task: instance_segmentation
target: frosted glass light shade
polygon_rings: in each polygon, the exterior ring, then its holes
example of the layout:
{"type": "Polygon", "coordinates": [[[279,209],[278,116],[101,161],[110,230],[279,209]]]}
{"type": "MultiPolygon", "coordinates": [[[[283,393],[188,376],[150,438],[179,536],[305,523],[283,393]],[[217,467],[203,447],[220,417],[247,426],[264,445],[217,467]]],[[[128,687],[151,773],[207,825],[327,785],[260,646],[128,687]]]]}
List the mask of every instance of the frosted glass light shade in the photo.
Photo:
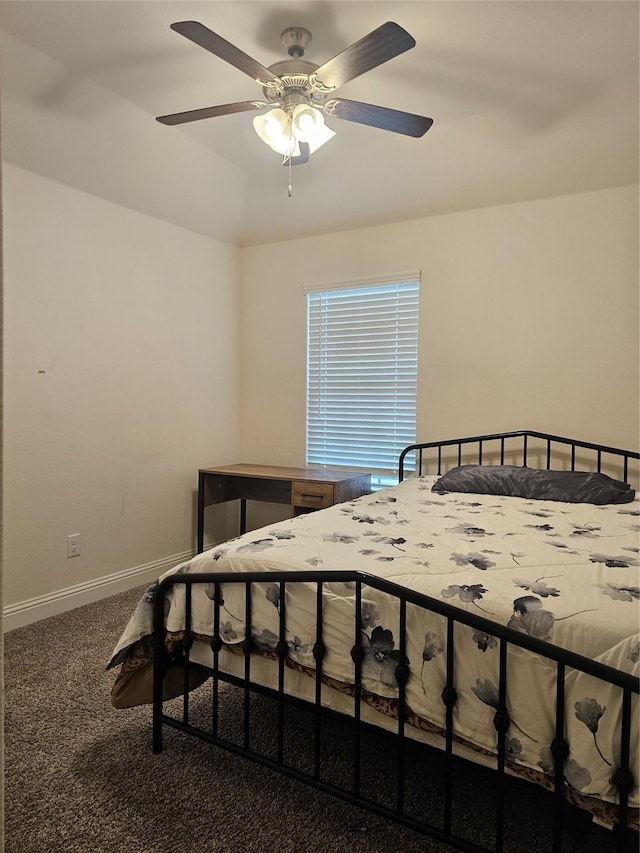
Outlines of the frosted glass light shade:
{"type": "Polygon", "coordinates": [[[260,139],[276,152],[284,156],[300,156],[300,151],[297,139],[292,135],[288,114],[280,108],[274,108],[265,114],[254,117],[253,122],[254,128],[260,139]]]}
{"type": "Polygon", "coordinates": [[[300,104],[294,108],[292,116],[291,128],[294,135],[298,140],[308,143],[311,154],[334,136],[335,132],[331,130],[326,126],[323,115],[317,108],[304,104],[300,104]]]}

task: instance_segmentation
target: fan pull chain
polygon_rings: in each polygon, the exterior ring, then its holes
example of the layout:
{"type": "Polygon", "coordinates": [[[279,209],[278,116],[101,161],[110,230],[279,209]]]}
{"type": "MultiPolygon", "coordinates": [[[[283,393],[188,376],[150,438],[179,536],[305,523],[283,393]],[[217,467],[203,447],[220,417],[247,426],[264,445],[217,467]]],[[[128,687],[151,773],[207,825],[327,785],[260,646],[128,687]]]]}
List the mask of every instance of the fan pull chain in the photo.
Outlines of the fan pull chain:
{"type": "Polygon", "coordinates": [[[289,180],[288,189],[288,197],[291,198],[293,193],[292,190],[292,163],[291,154],[289,154],[288,163],[289,180]]]}

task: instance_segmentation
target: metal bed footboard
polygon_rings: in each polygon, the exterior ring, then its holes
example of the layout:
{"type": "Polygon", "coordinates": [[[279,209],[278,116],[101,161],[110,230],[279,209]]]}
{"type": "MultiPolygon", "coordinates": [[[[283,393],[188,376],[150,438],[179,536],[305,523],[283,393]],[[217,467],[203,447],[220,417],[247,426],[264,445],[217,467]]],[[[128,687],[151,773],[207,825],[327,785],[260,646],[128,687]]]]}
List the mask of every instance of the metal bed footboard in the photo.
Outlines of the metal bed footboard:
{"type": "Polygon", "coordinates": [[[155,602],[153,734],[153,752],[163,750],[163,726],[168,726],[248,758],[260,764],[451,845],[457,850],[481,853],[504,850],[505,814],[505,786],[507,782],[506,736],[511,723],[508,712],[508,652],[511,645],[523,648],[552,662],[556,669],[555,736],[550,746],[555,766],[553,808],[553,852],[562,850],[563,823],[568,809],[574,808],[564,798],[564,764],[570,752],[565,735],[565,674],[568,669],[578,670],[620,688],[622,700],[621,746],[618,766],[612,769],[612,781],[619,791],[619,820],[615,830],[617,852],[630,851],[635,833],[627,828],[629,794],[636,784],[630,764],[632,700],[640,691],[640,679],[459,609],[451,605],[404,588],[386,580],[355,571],[333,572],[268,572],[268,581],[280,587],[280,629],[277,647],[278,687],[272,691],[252,681],[252,664],[256,647],[250,632],[252,587],[265,581],[265,573],[172,575],[161,582],[155,602]],[[454,710],[456,706],[455,626],[460,623],[494,636],[500,647],[499,699],[493,721],[497,736],[495,824],[495,848],[490,848],[455,833],[451,823],[456,791],[453,782],[454,763],[462,760],[454,755],[454,710]],[[408,605],[420,607],[445,617],[447,626],[446,661],[446,683],[441,695],[446,711],[444,742],[445,777],[443,817],[438,826],[418,819],[405,810],[404,759],[410,744],[415,743],[407,732],[405,687],[412,674],[406,654],[406,618],[408,605]],[[361,610],[363,588],[379,589],[397,601],[399,612],[399,661],[395,673],[398,689],[398,720],[394,736],[397,752],[397,777],[395,781],[395,807],[370,800],[361,791],[362,766],[361,740],[364,730],[371,726],[362,720],[361,671],[363,658],[361,610]],[[326,650],[323,627],[323,585],[328,582],[352,584],[355,590],[353,662],[352,755],[351,785],[344,788],[322,778],[320,756],[325,714],[322,704],[323,660],[326,650]],[[297,583],[313,584],[316,592],[315,680],[313,769],[308,773],[285,762],[286,728],[284,724],[284,706],[290,699],[285,690],[285,669],[289,648],[286,636],[286,589],[297,583]],[[211,639],[213,688],[208,728],[193,724],[190,719],[188,672],[192,642],[190,628],[192,589],[197,584],[214,584],[213,616],[214,634],[211,639]],[[176,584],[186,585],[185,639],[183,643],[184,690],[179,718],[163,713],[163,677],[166,658],[164,638],[164,596],[176,584]],[[244,675],[241,679],[222,672],[218,659],[223,646],[220,618],[223,585],[243,584],[246,591],[245,635],[242,644],[244,675]],[[275,759],[252,749],[250,740],[251,696],[253,692],[271,693],[278,706],[277,755],[275,759]],[[222,737],[218,731],[219,682],[235,684],[243,689],[242,744],[222,737]]]}

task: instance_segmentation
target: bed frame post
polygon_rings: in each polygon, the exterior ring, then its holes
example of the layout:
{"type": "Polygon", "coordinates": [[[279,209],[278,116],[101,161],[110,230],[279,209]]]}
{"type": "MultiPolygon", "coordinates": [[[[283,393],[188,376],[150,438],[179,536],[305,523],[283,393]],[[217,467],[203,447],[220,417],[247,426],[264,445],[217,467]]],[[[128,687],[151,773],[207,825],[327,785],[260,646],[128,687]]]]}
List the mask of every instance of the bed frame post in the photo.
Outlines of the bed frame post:
{"type": "Polygon", "coordinates": [[[162,582],[155,587],[153,603],[153,641],[152,645],[153,657],[152,663],[153,667],[153,697],[152,720],[152,745],[153,753],[157,754],[161,752],[163,748],[162,712],[163,708],[163,689],[165,658],[166,653],[164,639],[164,600],[165,588],[162,582]]]}

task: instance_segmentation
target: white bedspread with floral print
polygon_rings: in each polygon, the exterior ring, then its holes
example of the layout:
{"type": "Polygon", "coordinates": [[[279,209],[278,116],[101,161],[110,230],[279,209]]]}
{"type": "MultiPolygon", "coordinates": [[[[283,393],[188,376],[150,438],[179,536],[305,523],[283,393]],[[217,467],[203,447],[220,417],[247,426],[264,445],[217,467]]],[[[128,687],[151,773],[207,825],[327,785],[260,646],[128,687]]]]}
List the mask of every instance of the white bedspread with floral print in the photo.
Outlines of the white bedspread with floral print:
{"type": "MultiPolygon", "coordinates": [[[[463,494],[437,494],[430,491],[435,478],[412,478],[393,488],[257,530],[207,551],[172,570],[191,573],[301,570],[362,570],[484,617],[627,672],[638,674],[640,651],[640,504],[637,498],[630,504],[600,506],[463,494]]],[[[570,746],[565,779],[575,790],[615,802],[617,793],[609,780],[619,761],[620,691],[577,671],[567,671],[566,737],[570,746]]],[[[507,736],[509,760],[539,770],[552,771],[550,745],[555,735],[555,667],[536,655],[511,647],[507,669],[509,728],[507,736]]],[[[498,642],[489,634],[459,625],[456,630],[455,680],[458,697],[454,713],[455,735],[484,749],[495,750],[497,738],[493,723],[498,693],[498,642]]],[[[405,690],[408,704],[416,714],[441,727],[446,713],[440,695],[445,682],[445,619],[408,605],[406,650],[411,674],[405,690]]],[[[398,661],[398,608],[384,593],[365,587],[361,613],[364,647],[363,686],[379,696],[396,697],[395,669],[398,661]]],[[[328,651],[323,663],[324,673],[344,683],[353,683],[354,591],[348,584],[325,584],[324,640],[328,651]]],[[[314,668],[315,618],[315,585],[297,584],[287,587],[286,614],[287,641],[292,659],[314,668]]],[[[266,579],[252,594],[252,637],[260,647],[274,649],[279,637],[279,587],[266,579]]],[[[244,640],[244,588],[226,585],[219,630],[226,644],[244,640]]],[[[111,665],[122,662],[133,642],[150,633],[154,585],[140,602],[114,652],[111,665]]],[[[212,588],[193,587],[192,631],[213,635],[212,588]]],[[[184,626],[184,589],[178,586],[170,593],[166,629],[179,632],[184,626]]],[[[633,773],[638,780],[638,710],[635,696],[632,747],[633,773]]],[[[631,795],[631,805],[638,805],[638,787],[631,795]]]]}

